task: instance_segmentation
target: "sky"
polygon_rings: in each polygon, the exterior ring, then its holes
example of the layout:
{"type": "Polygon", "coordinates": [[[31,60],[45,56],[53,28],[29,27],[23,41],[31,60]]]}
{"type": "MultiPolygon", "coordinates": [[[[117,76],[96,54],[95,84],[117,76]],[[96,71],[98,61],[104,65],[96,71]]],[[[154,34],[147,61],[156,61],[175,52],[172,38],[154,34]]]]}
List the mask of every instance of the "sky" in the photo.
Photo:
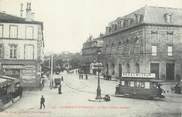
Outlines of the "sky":
{"type": "Polygon", "coordinates": [[[32,11],[35,12],[35,20],[42,21],[44,24],[45,51],[47,53],[60,53],[65,51],[74,52],[81,52],[82,44],[87,40],[90,35],[93,35],[93,37],[98,37],[100,33],[105,33],[105,28],[109,22],[113,21],[118,17],[120,17],[130,13],[146,5],[178,8],[182,8],[182,0],[0,0],[0,11],[4,11],[9,14],[20,16],[20,4],[23,3],[24,5],[24,11],[26,6],[26,2],[32,2],[32,11]]]}

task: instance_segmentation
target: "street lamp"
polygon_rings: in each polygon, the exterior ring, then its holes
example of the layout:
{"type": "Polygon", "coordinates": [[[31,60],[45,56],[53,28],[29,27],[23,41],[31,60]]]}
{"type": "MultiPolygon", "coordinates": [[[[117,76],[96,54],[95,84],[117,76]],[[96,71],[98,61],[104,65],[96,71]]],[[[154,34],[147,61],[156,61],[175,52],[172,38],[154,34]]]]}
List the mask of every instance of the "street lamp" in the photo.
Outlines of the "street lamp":
{"type": "Polygon", "coordinates": [[[101,51],[99,49],[97,52],[97,60],[98,64],[97,62],[98,72],[98,81],[97,90],[97,94],[95,99],[102,99],[101,94],[100,82],[99,71],[99,67],[101,67],[101,63],[99,63],[99,56],[101,55],[101,51]]]}

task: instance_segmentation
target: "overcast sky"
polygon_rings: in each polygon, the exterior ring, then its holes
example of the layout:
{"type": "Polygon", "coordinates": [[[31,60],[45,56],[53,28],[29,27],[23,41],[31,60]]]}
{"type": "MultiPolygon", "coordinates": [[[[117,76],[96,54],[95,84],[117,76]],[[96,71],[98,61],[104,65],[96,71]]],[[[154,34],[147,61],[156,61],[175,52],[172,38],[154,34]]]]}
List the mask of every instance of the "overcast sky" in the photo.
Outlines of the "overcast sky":
{"type": "Polygon", "coordinates": [[[20,7],[20,3],[24,3],[24,9],[25,9],[27,1],[30,1],[32,4],[32,9],[35,13],[35,20],[39,20],[44,22],[44,28],[45,46],[46,44],[45,51],[50,52],[59,53],[64,51],[79,52],[81,51],[82,45],[85,42],[89,35],[96,37],[101,33],[105,33],[105,28],[107,24],[118,17],[125,15],[129,13],[146,5],[160,6],[165,7],[169,7],[182,8],[182,0],[5,0],[0,0],[0,10],[5,11],[9,14],[18,15],[19,17],[20,11],[19,13],[20,7]]]}

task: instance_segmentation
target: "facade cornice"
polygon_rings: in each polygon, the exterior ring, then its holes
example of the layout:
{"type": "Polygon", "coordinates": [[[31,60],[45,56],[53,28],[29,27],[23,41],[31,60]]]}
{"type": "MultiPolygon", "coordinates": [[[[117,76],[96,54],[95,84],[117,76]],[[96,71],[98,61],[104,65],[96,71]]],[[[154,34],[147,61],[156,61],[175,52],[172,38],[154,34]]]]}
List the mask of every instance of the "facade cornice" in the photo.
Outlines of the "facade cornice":
{"type": "Polygon", "coordinates": [[[38,39],[31,39],[19,38],[6,38],[2,37],[4,38],[0,38],[0,40],[19,40],[22,41],[20,40],[27,41],[38,41],[38,39]]]}
{"type": "Polygon", "coordinates": [[[121,29],[111,33],[104,35],[103,38],[111,36],[119,33],[127,31],[133,29],[137,27],[144,26],[155,26],[168,27],[182,27],[182,25],[168,24],[160,24],[146,23],[140,23],[142,24],[133,25],[129,27],[121,29]]]}

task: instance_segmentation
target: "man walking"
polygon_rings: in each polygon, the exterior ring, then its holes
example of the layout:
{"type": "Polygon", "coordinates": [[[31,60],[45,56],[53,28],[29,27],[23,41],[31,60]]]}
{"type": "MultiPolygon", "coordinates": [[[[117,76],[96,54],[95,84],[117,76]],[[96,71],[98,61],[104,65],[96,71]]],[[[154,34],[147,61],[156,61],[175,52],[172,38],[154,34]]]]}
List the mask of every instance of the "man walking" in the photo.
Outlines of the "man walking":
{"type": "Polygon", "coordinates": [[[45,109],[45,103],[44,105],[45,101],[45,98],[43,96],[43,94],[40,100],[40,109],[42,109],[42,105],[45,109]]]}

